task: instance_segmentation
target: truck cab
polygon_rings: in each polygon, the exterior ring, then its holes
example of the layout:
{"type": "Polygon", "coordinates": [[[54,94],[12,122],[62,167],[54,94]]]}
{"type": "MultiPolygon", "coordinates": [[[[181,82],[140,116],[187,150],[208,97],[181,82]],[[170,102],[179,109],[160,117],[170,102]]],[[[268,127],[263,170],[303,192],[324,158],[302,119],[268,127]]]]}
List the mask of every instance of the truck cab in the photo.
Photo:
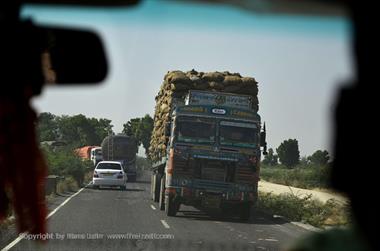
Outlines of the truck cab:
{"type": "Polygon", "coordinates": [[[239,96],[232,94],[210,94],[206,92],[189,93],[194,100],[181,105],[176,106],[172,113],[170,125],[167,133],[169,138],[167,156],[161,165],[157,165],[156,177],[151,182],[161,190],[155,197],[160,202],[160,208],[165,210],[169,216],[175,215],[179,208],[180,204],[184,204],[214,210],[237,213],[241,218],[247,220],[250,216],[251,208],[257,200],[257,187],[259,179],[259,166],[263,141],[265,134],[261,133],[261,120],[257,112],[244,105],[249,97],[239,96]],[[202,98],[207,100],[210,95],[214,95],[211,100],[219,100],[215,95],[220,95],[224,103],[218,103],[201,102],[202,98]]]}
{"type": "Polygon", "coordinates": [[[99,162],[103,160],[102,151],[101,147],[95,147],[91,149],[90,155],[90,159],[93,163],[95,167],[99,162]]]}

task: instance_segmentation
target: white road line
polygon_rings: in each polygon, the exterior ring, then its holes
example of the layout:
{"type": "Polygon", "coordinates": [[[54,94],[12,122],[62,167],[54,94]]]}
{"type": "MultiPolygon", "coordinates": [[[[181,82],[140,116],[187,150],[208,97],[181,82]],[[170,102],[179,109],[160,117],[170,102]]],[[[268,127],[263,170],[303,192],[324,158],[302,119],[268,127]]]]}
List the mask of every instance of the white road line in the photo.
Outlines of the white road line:
{"type": "Polygon", "coordinates": [[[156,210],[156,208],[152,205],[149,206],[154,210],[156,210]]]}
{"type": "MultiPolygon", "coordinates": [[[[87,184],[84,188],[82,188],[74,194],[72,195],[68,198],[56,208],[51,212],[50,212],[46,218],[47,219],[48,219],[52,216],[62,207],[69,201],[74,197],[80,193],[82,190],[88,186],[87,184]]],[[[1,250],[2,251],[7,251],[11,249],[12,248],[25,237],[27,233],[22,233],[14,240],[1,250]]]]}
{"type": "Polygon", "coordinates": [[[74,194],[72,195],[68,198],[56,208],[51,212],[48,215],[46,219],[48,219],[52,216],[61,208],[74,197],[80,193],[80,192],[86,187],[82,188],[74,194]]]}
{"type": "Polygon", "coordinates": [[[18,236],[20,237],[18,237],[5,247],[0,251],[7,251],[9,250],[14,246],[26,236],[26,233],[23,233],[18,236]]]}
{"type": "Polygon", "coordinates": [[[277,239],[269,238],[264,240],[267,241],[278,242],[278,240],[277,239]]]}
{"type": "Polygon", "coordinates": [[[164,226],[165,228],[169,229],[170,227],[166,221],[165,220],[161,220],[161,222],[164,226]]]}

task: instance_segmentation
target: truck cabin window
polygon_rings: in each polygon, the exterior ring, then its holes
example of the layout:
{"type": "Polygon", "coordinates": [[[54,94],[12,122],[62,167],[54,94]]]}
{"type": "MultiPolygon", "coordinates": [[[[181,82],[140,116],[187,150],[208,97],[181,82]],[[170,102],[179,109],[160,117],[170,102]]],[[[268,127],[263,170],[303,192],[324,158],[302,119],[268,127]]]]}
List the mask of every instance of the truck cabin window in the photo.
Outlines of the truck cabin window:
{"type": "Polygon", "coordinates": [[[220,121],[220,144],[226,146],[249,147],[256,147],[257,141],[257,134],[258,134],[256,125],[251,123],[241,123],[225,121],[220,121]]]}
{"type": "Polygon", "coordinates": [[[215,121],[206,119],[179,119],[177,123],[177,140],[180,142],[204,143],[211,143],[215,142],[215,136],[216,130],[215,121]]]}

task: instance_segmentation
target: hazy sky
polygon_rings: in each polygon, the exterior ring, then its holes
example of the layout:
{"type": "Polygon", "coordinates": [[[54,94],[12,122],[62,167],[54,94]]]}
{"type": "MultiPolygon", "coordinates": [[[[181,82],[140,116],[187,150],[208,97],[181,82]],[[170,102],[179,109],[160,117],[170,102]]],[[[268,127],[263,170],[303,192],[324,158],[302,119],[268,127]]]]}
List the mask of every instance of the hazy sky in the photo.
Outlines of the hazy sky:
{"type": "Polygon", "coordinates": [[[349,23],[344,18],[315,18],[260,15],[231,8],[202,5],[189,5],[158,1],[146,1],[141,6],[131,9],[115,9],[107,13],[100,9],[87,10],[53,9],[31,7],[24,9],[24,16],[32,16],[38,22],[81,26],[97,30],[104,40],[111,67],[111,71],[105,83],[95,87],[54,87],[46,88],[41,96],[35,99],[33,103],[37,111],[72,115],[81,113],[89,117],[106,118],[111,119],[116,132],[121,132],[123,123],[134,117],[140,117],[147,113],[153,115],[155,98],[167,70],[228,71],[254,77],[259,83],[260,115],[267,125],[267,139],[269,147],[277,148],[284,139],[295,138],[299,141],[301,156],[308,155],[319,149],[330,149],[331,133],[330,126],[336,89],[344,82],[353,77],[350,49],[349,23]]]}

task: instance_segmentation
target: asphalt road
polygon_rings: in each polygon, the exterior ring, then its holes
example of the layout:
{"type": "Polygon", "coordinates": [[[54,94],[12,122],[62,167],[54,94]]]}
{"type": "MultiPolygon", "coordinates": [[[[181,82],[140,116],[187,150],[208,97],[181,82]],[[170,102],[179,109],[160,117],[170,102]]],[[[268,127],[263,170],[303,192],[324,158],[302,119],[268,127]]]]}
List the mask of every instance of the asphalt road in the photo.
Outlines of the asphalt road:
{"type": "Polygon", "coordinates": [[[94,190],[90,186],[84,189],[55,212],[49,219],[48,226],[49,234],[45,236],[26,236],[10,249],[13,250],[89,250],[93,251],[98,250],[283,250],[288,244],[293,242],[296,238],[308,233],[308,231],[285,221],[257,212],[248,223],[241,222],[237,219],[223,219],[208,215],[192,207],[182,206],[176,217],[167,217],[164,212],[159,210],[157,204],[152,202],[149,195],[150,185],[148,177],[134,183],[129,183],[126,192],[113,189],[94,190]],[[31,239],[40,237],[49,239],[45,245],[31,239]]]}

